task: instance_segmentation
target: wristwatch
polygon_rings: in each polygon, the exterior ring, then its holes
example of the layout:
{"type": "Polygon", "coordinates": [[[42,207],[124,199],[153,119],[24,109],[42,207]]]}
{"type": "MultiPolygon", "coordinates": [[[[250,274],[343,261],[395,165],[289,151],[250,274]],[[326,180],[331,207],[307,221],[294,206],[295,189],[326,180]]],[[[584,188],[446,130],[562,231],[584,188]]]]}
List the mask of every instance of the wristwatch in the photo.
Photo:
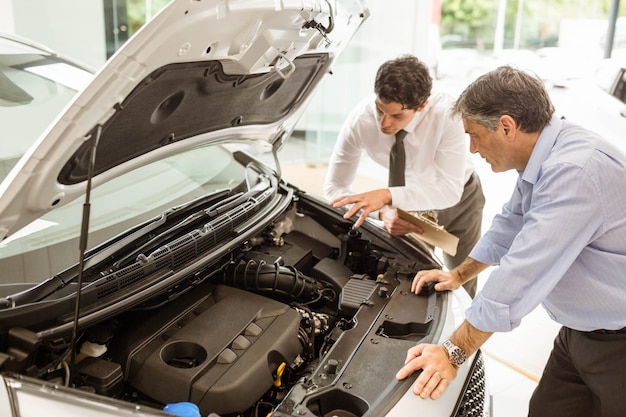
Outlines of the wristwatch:
{"type": "Polygon", "coordinates": [[[446,340],[443,344],[443,346],[446,350],[448,352],[449,360],[452,365],[456,367],[460,367],[466,361],[467,357],[466,352],[461,348],[453,343],[449,340],[446,340]]]}

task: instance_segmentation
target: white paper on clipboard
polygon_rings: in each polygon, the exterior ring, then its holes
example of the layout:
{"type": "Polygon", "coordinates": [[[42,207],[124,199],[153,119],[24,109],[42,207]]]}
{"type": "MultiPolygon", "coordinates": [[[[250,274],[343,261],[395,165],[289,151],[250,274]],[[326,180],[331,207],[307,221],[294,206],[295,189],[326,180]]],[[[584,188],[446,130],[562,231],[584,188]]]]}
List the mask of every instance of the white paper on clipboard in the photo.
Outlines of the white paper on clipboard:
{"type": "Polygon", "coordinates": [[[455,256],[456,255],[459,238],[446,231],[443,225],[440,225],[432,221],[417,214],[414,214],[398,208],[397,211],[400,218],[410,222],[422,228],[424,232],[423,234],[413,233],[408,234],[413,237],[423,241],[433,246],[439,247],[446,253],[451,256],[455,256]]]}

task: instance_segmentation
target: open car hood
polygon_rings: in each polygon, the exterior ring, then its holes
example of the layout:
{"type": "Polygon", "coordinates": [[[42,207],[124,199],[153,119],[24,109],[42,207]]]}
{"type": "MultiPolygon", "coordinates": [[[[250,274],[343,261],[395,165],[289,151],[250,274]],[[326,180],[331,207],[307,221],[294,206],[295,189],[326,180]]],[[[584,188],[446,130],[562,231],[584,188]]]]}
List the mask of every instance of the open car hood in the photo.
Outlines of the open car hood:
{"type": "Polygon", "coordinates": [[[410,291],[413,278],[419,270],[442,268],[432,252],[412,236],[393,236],[371,218],[357,229],[345,211],[277,177],[281,170],[271,168],[247,141],[270,143],[275,156],[294,128],[311,95],[368,14],[362,0],[174,0],[119,50],[94,78],[72,101],[20,160],[0,187],[0,236],[14,235],[2,242],[0,261],[0,416],[19,410],[22,416],[60,411],[64,415],[159,415],[170,403],[193,402],[203,415],[296,417],[428,415],[432,417],[482,415],[486,397],[483,358],[478,352],[460,371],[439,401],[422,400],[411,391],[417,373],[399,382],[395,377],[409,349],[419,343],[439,343],[455,325],[451,294],[424,287],[418,296],[410,291]],[[42,229],[23,234],[39,224],[42,229]]]}
{"type": "Polygon", "coordinates": [[[129,40],[102,68],[87,87],[81,91],[22,158],[0,186],[0,239],[6,238],[42,215],[83,195],[90,181],[94,187],[136,168],[191,147],[231,140],[266,140],[277,150],[290,134],[315,88],[369,13],[360,0],[306,0],[292,1],[208,0],[202,1],[174,0],[129,40]]]}

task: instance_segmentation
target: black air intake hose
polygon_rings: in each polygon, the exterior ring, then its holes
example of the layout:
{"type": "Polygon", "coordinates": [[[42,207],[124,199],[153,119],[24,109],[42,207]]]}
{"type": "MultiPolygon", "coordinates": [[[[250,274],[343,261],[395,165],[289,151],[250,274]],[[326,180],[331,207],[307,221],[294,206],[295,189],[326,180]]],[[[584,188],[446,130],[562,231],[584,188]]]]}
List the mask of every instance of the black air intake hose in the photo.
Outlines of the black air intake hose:
{"type": "Polygon", "coordinates": [[[290,299],[302,302],[309,302],[320,298],[321,296],[323,287],[315,280],[304,275],[292,267],[287,267],[276,264],[269,264],[264,261],[257,262],[253,260],[245,261],[242,260],[237,263],[233,263],[228,266],[224,276],[224,283],[235,287],[256,292],[267,292],[287,297],[290,299]]]}

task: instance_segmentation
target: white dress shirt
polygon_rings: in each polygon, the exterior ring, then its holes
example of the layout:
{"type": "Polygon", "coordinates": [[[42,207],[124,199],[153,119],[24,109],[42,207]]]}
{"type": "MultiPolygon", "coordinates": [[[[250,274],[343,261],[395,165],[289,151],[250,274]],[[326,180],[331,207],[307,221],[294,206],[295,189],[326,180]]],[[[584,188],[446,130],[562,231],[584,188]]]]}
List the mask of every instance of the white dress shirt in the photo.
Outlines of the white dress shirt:
{"type": "MultiPolygon", "coordinates": [[[[453,206],[460,200],[465,184],[475,170],[468,149],[467,139],[461,119],[451,117],[452,101],[446,96],[434,91],[423,110],[418,112],[404,129],[408,132],[404,140],[406,156],[405,186],[389,188],[392,198],[392,206],[414,211],[421,211],[443,209],[453,206]]],[[[361,101],[351,112],[345,121],[339,134],[330,160],[323,191],[325,199],[331,200],[344,195],[355,194],[351,187],[356,175],[363,151],[375,162],[385,168],[389,169],[389,154],[396,137],[382,133],[376,116],[375,95],[372,94],[361,101]]]]}

